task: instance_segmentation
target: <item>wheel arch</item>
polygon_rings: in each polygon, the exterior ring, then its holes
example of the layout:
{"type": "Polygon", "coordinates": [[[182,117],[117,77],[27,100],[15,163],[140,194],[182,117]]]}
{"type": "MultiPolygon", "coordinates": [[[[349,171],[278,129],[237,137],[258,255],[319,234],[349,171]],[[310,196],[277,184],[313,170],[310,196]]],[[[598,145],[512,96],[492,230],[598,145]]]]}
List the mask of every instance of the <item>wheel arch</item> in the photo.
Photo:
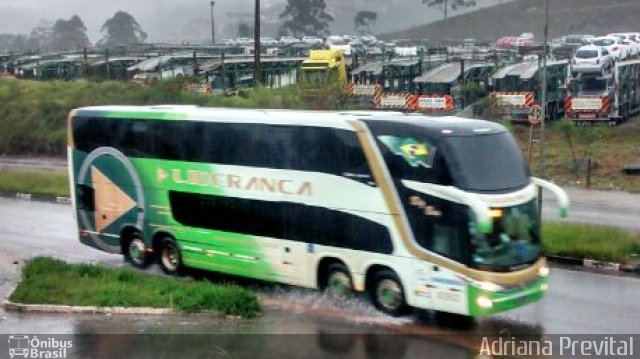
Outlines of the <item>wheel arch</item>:
{"type": "Polygon", "coordinates": [[[144,241],[144,237],[143,233],[145,233],[139,228],[134,225],[130,224],[126,224],[121,228],[120,233],[120,240],[119,238],[121,253],[125,253],[125,246],[128,240],[129,240],[136,234],[140,234],[144,241]]]}
{"type": "Polygon", "coordinates": [[[162,229],[155,231],[151,236],[152,239],[151,244],[152,248],[155,253],[159,253],[160,247],[162,243],[162,239],[166,238],[168,237],[177,242],[176,237],[173,233],[164,229],[162,229]]]}
{"type": "Polygon", "coordinates": [[[398,278],[406,294],[408,289],[406,281],[403,277],[398,270],[388,263],[379,262],[369,263],[365,272],[365,291],[369,291],[373,284],[373,280],[376,274],[382,271],[390,271],[394,273],[398,278]]]}

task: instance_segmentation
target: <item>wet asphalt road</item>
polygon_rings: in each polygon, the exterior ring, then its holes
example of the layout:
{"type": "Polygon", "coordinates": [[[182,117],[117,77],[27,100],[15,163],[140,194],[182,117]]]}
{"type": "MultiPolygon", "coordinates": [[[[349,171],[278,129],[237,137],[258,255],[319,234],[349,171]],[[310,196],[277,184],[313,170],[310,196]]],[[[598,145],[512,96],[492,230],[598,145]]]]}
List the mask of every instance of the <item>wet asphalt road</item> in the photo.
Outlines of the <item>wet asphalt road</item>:
{"type": "MultiPolygon", "coordinates": [[[[570,217],[565,221],[589,223],[600,225],[609,225],[618,227],[635,232],[640,232],[640,194],[634,194],[625,192],[585,190],[574,188],[565,188],[569,196],[571,202],[570,211],[570,217]]],[[[543,215],[545,219],[559,221],[557,215],[556,202],[552,195],[545,192],[544,197],[543,215]]]]}
{"type": "MultiPolygon", "coordinates": [[[[398,347],[410,352],[427,348],[434,352],[445,351],[448,357],[469,357],[469,334],[494,334],[527,333],[540,334],[632,334],[640,331],[640,278],[620,275],[605,275],[554,267],[550,281],[550,290],[546,298],[540,302],[499,316],[481,320],[474,329],[464,330],[457,328],[451,330],[420,318],[412,317],[400,319],[390,318],[378,313],[364,301],[355,300],[353,305],[336,306],[323,300],[319,293],[278,286],[260,289],[262,296],[278,303],[282,310],[270,306],[265,315],[256,320],[229,320],[196,315],[158,317],[19,314],[0,310],[0,334],[31,333],[89,334],[93,333],[182,334],[186,333],[215,334],[314,334],[303,339],[309,342],[310,357],[328,355],[324,345],[336,338],[330,335],[319,339],[319,335],[338,333],[353,333],[349,337],[355,344],[346,345],[344,350],[359,350],[376,345],[386,337],[375,336],[380,333],[408,333],[412,335],[398,347]]],[[[19,262],[40,255],[52,256],[71,261],[93,261],[112,266],[124,266],[121,256],[105,254],[77,243],[74,238],[74,226],[70,206],[39,202],[28,202],[0,197],[0,295],[7,296],[19,277],[19,262]]]]}

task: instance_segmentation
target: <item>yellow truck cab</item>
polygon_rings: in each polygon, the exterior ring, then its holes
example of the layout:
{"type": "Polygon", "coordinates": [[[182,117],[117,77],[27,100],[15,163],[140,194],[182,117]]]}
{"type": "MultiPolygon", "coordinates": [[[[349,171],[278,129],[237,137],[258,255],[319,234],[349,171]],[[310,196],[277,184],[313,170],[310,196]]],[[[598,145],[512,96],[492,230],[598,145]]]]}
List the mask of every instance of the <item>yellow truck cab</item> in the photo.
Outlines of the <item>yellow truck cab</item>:
{"type": "Polygon", "coordinates": [[[321,89],[330,84],[334,83],[339,86],[344,86],[347,82],[347,78],[346,63],[344,55],[341,50],[311,50],[308,58],[302,63],[301,74],[301,85],[306,88],[312,88],[321,89]]]}

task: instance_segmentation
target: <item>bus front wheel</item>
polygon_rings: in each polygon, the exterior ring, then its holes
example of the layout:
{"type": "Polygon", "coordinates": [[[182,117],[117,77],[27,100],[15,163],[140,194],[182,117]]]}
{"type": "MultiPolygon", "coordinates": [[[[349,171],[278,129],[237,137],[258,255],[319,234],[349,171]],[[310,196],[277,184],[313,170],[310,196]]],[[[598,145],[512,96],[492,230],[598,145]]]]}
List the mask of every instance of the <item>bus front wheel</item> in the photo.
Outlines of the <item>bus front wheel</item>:
{"type": "Polygon", "coordinates": [[[139,234],[133,234],[129,240],[127,240],[124,246],[124,252],[125,260],[130,264],[135,267],[140,269],[144,269],[148,267],[151,263],[151,256],[147,253],[146,248],[145,242],[139,234]]]}
{"type": "Polygon", "coordinates": [[[160,249],[159,262],[161,268],[164,273],[168,275],[175,275],[179,274],[182,268],[182,258],[179,247],[175,241],[171,238],[168,237],[162,240],[160,249]]]}
{"type": "Polygon", "coordinates": [[[377,309],[389,315],[396,317],[404,315],[409,312],[409,308],[406,303],[404,292],[402,285],[397,275],[392,270],[383,270],[374,274],[372,284],[369,289],[369,294],[374,305],[377,309]]]}

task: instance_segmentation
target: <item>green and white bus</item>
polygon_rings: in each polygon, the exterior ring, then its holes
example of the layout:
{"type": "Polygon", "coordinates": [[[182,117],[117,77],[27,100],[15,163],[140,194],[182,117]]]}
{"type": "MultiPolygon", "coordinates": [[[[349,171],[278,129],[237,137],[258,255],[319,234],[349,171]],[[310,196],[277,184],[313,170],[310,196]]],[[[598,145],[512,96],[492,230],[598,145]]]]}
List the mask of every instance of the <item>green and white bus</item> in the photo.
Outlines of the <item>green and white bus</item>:
{"type": "Polygon", "coordinates": [[[451,117],[435,118],[394,113],[314,112],[271,110],[210,109],[188,106],[126,107],[86,107],[70,113],[68,151],[73,202],[80,242],[111,253],[122,253],[132,265],[143,268],[156,261],[166,273],[174,274],[187,267],[330,291],[339,295],[367,291],[378,310],[397,316],[414,307],[478,317],[501,312],[539,300],[547,288],[548,267],[543,254],[537,210],[538,186],[550,190],[558,199],[561,215],[567,215],[568,197],[558,186],[530,176],[517,143],[505,128],[495,123],[451,117]]]}

